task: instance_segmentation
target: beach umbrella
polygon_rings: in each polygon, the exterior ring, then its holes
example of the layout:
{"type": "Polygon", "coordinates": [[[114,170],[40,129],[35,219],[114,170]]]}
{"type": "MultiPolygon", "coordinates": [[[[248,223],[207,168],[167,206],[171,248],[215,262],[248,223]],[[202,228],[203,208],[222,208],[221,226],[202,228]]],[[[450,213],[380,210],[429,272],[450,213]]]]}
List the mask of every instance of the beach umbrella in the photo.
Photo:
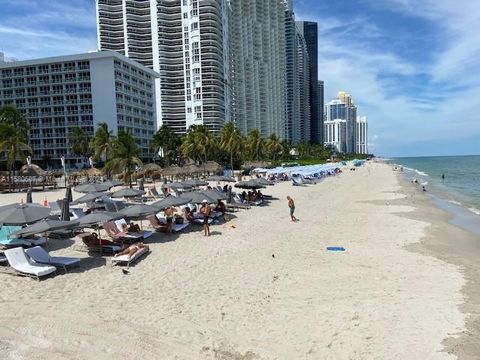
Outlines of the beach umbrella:
{"type": "Polygon", "coordinates": [[[38,221],[48,217],[51,209],[47,207],[42,206],[38,204],[13,204],[15,205],[5,207],[0,209],[0,223],[7,225],[24,225],[34,223],[38,221]]]}
{"type": "Polygon", "coordinates": [[[144,195],[146,192],[143,190],[136,189],[130,188],[125,188],[120,190],[119,190],[112,193],[111,197],[114,198],[121,198],[126,197],[124,198],[132,197],[136,197],[144,195]]]}
{"type": "Polygon", "coordinates": [[[169,207],[179,206],[187,204],[191,201],[191,199],[185,196],[180,197],[172,196],[171,196],[166,197],[166,198],[156,202],[152,203],[151,206],[156,207],[162,210],[169,207]]]}
{"type": "Polygon", "coordinates": [[[145,191],[144,190],[144,179],[139,179],[138,184],[139,182],[139,190],[145,191]]]}
{"type": "Polygon", "coordinates": [[[185,193],[180,196],[181,198],[190,199],[189,203],[199,204],[203,202],[206,199],[208,203],[213,204],[211,203],[215,203],[219,200],[214,199],[207,195],[199,192],[189,192],[185,193]]]}
{"type": "Polygon", "coordinates": [[[260,184],[252,179],[253,180],[246,181],[242,181],[234,185],[234,186],[238,188],[249,189],[254,189],[265,188],[265,186],[260,184]]]}
{"type": "Polygon", "coordinates": [[[124,216],[119,213],[105,212],[94,212],[80,218],[77,227],[81,228],[85,227],[89,227],[101,225],[106,222],[114,220],[118,220],[124,216]]]}
{"type": "Polygon", "coordinates": [[[69,221],[70,219],[70,215],[69,202],[66,198],[61,200],[60,199],[61,207],[60,220],[65,221],[69,221]]]}
{"type": "Polygon", "coordinates": [[[203,190],[197,191],[200,193],[205,195],[210,198],[218,201],[219,200],[227,200],[228,198],[228,194],[221,192],[217,190],[210,189],[208,190],[203,190]]]}
{"type": "Polygon", "coordinates": [[[119,211],[119,214],[126,218],[139,218],[156,213],[160,210],[159,208],[154,206],[142,204],[137,204],[139,205],[134,205],[123,209],[119,211]]]}
{"type": "Polygon", "coordinates": [[[30,188],[27,192],[26,197],[26,203],[32,203],[32,191],[30,188]]]}
{"type": "Polygon", "coordinates": [[[210,176],[205,179],[208,181],[215,181],[219,182],[220,181],[224,181],[223,178],[225,177],[218,175],[212,175],[214,176],[210,176]]]}
{"type": "Polygon", "coordinates": [[[72,190],[71,186],[69,184],[66,188],[66,192],[65,197],[68,201],[68,202],[72,202],[73,201],[72,190]]]}
{"type": "Polygon", "coordinates": [[[11,233],[10,236],[13,237],[18,237],[22,236],[24,237],[42,233],[44,233],[64,229],[69,229],[73,228],[78,225],[78,221],[65,221],[57,220],[45,219],[19,230],[11,233]]]}
{"type": "Polygon", "coordinates": [[[37,165],[33,164],[30,165],[26,164],[27,165],[23,165],[19,171],[19,175],[22,176],[38,176],[36,177],[42,176],[46,176],[48,172],[44,170],[37,165]]]}
{"type": "Polygon", "coordinates": [[[263,178],[255,178],[251,180],[261,185],[270,186],[274,185],[274,183],[267,180],[263,178]]]}
{"type": "Polygon", "coordinates": [[[73,189],[77,192],[83,193],[102,192],[107,191],[109,188],[108,183],[106,186],[103,182],[103,184],[95,183],[90,183],[86,184],[83,184],[76,187],[73,189]]]}
{"type": "Polygon", "coordinates": [[[108,187],[108,189],[113,188],[111,187],[119,186],[123,185],[123,182],[116,180],[108,180],[101,184],[108,187]]]}
{"type": "Polygon", "coordinates": [[[185,189],[191,189],[192,187],[193,186],[182,182],[174,182],[172,183],[167,183],[162,185],[162,189],[171,188],[174,190],[185,189]]]}
{"type": "Polygon", "coordinates": [[[99,192],[91,192],[93,193],[88,193],[85,195],[84,195],[71,203],[73,204],[79,204],[91,202],[106,195],[105,193],[99,192]]]}
{"type": "Polygon", "coordinates": [[[203,180],[197,179],[190,179],[180,183],[185,184],[191,187],[204,186],[208,185],[208,182],[203,180]]]}
{"type": "Polygon", "coordinates": [[[225,176],[221,176],[222,180],[220,181],[229,182],[236,182],[236,181],[233,177],[225,176]]]}

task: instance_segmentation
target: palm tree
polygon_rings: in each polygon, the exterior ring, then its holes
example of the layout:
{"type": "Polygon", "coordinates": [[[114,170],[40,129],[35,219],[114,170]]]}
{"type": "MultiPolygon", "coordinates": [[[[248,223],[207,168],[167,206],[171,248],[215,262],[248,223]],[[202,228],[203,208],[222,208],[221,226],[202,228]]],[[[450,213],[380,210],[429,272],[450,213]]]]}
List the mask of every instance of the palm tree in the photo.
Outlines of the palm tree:
{"type": "Polygon", "coordinates": [[[106,168],[118,173],[123,171],[124,178],[128,183],[131,189],[132,185],[132,173],[136,166],[140,166],[143,164],[139,158],[140,150],[134,137],[129,132],[120,132],[117,138],[114,139],[112,143],[112,148],[110,152],[110,160],[106,163],[106,168]]]}
{"type": "Polygon", "coordinates": [[[189,128],[186,135],[183,139],[181,146],[181,150],[184,157],[188,157],[201,162],[206,163],[208,160],[208,156],[212,154],[215,149],[216,145],[216,141],[215,137],[211,134],[206,126],[202,125],[195,126],[195,125],[189,128]]]}
{"type": "Polygon", "coordinates": [[[6,106],[0,109],[0,148],[5,154],[7,158],[7,164],[9,171],[9,186],[11,191],[12,179],[12,173],[14,169],[15,161],[19,158],[23,160],[26,156],[26,154],[32,153],[32,149],[28,144],[28,137],[29,125],[23,114],[22,114],[13,106],[6,106]]]}
{"type": "Polygon", "coordinates": [[[70,130],[69,135],[69,143],[74,153],[83,157],[88,158],[91,154],[91,150],[90,146],[89,139],[85,131],[80,127],[75,127],[70,130]]]}
{"type": "Polygon", "coordinates": [[[276,156],[282,152],[283,150],[282,142],[276,134],[272,133],[267,140],[266,144],[266,148],[271,155],[274,161],[276,160],[276,156]]]}
{"type": "Polygon", "coordinates": [[[247,150],[250,157],[250,158],[254,159],[258,161],[262,155],[265,147],[265,142],[263,138],[262,138],[259,129],[255,129],[250,131],[247,137],[246,144],[247,150]]]}
{"type": "Polygon", "coordinates": [[[170,166],[170,160],[171,156],[175,151],[175,149],[178,145],[179,139],[177,135],[171,131],[168,125],[162,125],[155,134],[152,141],[151,146],[156,152],[162,149],[163,153],[163,157],[165,158],[166,166],[170,166]]]}
{"type": "Polygon", "coordinates": [[[227,122],[227,124],[223,127],[220,138],[220,148],[226,152],[230,154],[230,166],[233,171],[233,155],[241,153],[245,142],[243,137],[239,129],[234,126],[233,122],[227,122]]]}
{"type": "Polygon", "coordinates": [[[97,161],[104,157],[105,162],[107,162],[109,153],[111,151],[113,140],[113,138],[110,131],[109,132],[108,124],[104,122],[101,122],[98,127],[94,137],[91,141],[90,146],[93,153],[93,159],[97,161]]]}

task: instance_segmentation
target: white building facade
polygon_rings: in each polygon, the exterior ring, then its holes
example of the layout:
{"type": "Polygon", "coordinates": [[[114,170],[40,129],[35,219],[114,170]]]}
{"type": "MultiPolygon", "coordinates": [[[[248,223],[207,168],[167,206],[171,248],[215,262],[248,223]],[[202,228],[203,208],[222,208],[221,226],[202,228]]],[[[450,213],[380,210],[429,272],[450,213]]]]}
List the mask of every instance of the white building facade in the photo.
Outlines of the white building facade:
{"type": "MultiPolygon", "coordinates": [[[[341,152],[350,153],[354,153],[356,150],[356,144],[355,137],[356,127],[357,109],[350,95],[342,91],[341,90],[338,94],[336,99],[334,99],[325,105],[325,122],[330,122],[339,119],[346,120],[346,148],[341,152]]],[[[327,138],[325,133],[324,138],[324,143],[327,144],[327,138]]]]}
{"type": "Polygon", "coordinates": [[[368,121],[366,116],[357,117],[356,126],[356,153],[359,154],[368,154],[368,121]]]}
{"type": "Polygon", "coordinates": [[[229,0],[96,0],[98,37],[99,48],[118,51],[159,73],[160,77],[156,82],[157,97],[156,102],[160,114],[157,128],[166,123],[175,133],[182,134],[192,125],[205,125],[212,131],[218,133],[226,122],[231,119],[230,110],[231,106],[229,40],[229,0]]]}
{"type": "Polygon", "coordinates": [[[334,149],[338,153],[347,153],[347,144],[348,140],[347,129],[347,121],[343,119],[336,119],[332,120],[328,120],[324,122],[324,147],[334,149]]]}
{"type": "Polygon", "coordinates": [[[141,149],[143,158],[149,158],[150,142],[156,128],[157,118],[154,81],[159,76],[154,71],[116,52],[110,50],[90,53],[14,62],[0,63],[0,106],[14,105],[25,115],[30,125],[29,142],[33,149],[33,160],[43,160],[47,158],[59,162],[61,157],[65,157],[68,166],[74,166],[81,163],[82,159],[72,152],[68,139],[70,130],[75,127],[80,127],[92,138],[99,123],[106,122],[114,136],[120,131],[128,131],[136,138],[141,149]]]}

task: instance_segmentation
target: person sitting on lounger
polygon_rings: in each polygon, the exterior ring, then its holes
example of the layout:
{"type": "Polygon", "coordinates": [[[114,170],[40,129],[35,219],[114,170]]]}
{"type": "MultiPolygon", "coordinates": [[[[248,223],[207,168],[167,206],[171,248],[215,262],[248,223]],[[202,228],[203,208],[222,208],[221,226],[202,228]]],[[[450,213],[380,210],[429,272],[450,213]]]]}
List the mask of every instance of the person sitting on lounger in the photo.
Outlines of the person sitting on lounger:
{"type": "Polygon", "coordinates": [[[193,224],[195,219],[193,211],[189,208],[191,207],[186,207],[185,210],[185,219],[191,224],[193,224]]]}
{"type": "Polygon", "coordinates": [[[122,251],[114,255],[114,259],[115,258],[122,255],[126,255],[130,258],[138,251],[143,248],[149,249],[148,245],[143,244],[145,243],[139,242],[134,244],[133,244],[126,248],[122,251]]]}
{"type": "Polygon", "coordinates": [[[172,231],[172,226],[174,218],[174,214],[175,210],[171,207],[167,207],[164,212],[164,215],[166,219],[167,225],[167,233],[171,233],[172,231]]]}
{"type": "Polygon", "coordinates": [[[134,224],[133,222],[130,222],[130,224],[124,223],[122,223],[121,228],[122,226],[122,231],[117,234],[121,235],[123,234],[127,235],[129,233],[140,233],[141,231],[141,230],[138,224],[134,224]]]}

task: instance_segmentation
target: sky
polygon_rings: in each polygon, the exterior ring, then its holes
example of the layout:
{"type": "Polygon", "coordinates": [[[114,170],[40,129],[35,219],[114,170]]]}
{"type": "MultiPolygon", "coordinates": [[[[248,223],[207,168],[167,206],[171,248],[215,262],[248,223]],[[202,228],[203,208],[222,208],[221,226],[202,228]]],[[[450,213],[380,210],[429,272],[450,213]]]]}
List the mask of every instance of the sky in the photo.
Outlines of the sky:
{"type": "MultiPolygon", "coordinates": [[[[358,108],[358,115],[366,115],[369,120],[369,150],[377,155],[390,156],[457,155],[480,154],[480,1],[459,0],[294,0],[296,19],[314,21],[319,23],[319,79],[325,80],[325,102],[332,100],[340,89],[351,93],[358,108]]],[[[66,54],[79,53],[97,49],[95,7],[95,0],[0,0],[0,50],[8,56],[22,60],[66,54]]]]}

